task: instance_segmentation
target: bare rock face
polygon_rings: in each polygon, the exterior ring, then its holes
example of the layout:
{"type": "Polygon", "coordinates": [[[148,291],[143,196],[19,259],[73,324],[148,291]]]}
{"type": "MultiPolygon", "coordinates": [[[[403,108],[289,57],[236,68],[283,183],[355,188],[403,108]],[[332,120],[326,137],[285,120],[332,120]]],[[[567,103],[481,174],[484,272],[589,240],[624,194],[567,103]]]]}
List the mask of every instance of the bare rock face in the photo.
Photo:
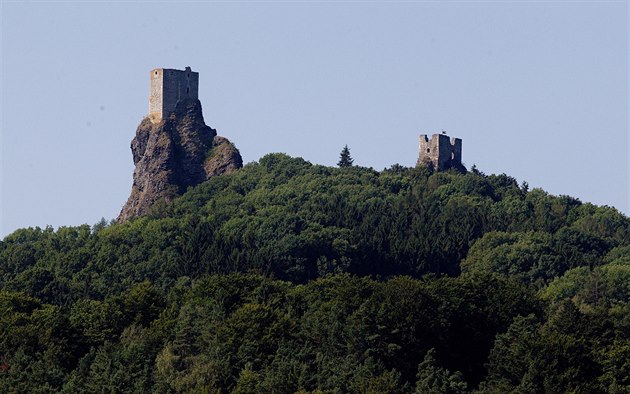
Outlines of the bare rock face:
{"type": "Polygon", "coordinates": [[[148,116],[141,122],[132,141],[131,146],[135,167],[131,193],[118,218],[120,222],[147,214],[158,201],[170,202],[173,198],[185,192],[188,187],[196,185],[212,177],[232,172],[242,167],[242,159],[238,150],[232,143],[225,138],[216,135],[216,131],[205,124],[199,100],[186,100],[178,103],[174,112],[167,118],[155,124],[148,116]]]}
{"type": "Polygon", "coordinates": [[[233,172],[242,167],[242,159],[238,150],[228,139],[220,136],[215,136],[213,140],[213,150],[204,163],[204,170],[207,176],[210,177],[233,172]]]}

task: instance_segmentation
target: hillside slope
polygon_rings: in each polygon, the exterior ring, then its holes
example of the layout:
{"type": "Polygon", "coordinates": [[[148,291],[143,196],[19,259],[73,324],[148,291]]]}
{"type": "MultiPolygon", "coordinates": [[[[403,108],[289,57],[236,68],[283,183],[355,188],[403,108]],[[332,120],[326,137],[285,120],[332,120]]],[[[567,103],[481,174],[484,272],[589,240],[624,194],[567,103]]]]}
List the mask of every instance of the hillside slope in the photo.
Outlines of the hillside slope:
{"type": "Polygon", "coordinates": [[[232,174],[213,177],[143,217],[119,224],[18,230],[0,242],[0,392],[149,392],[348,392],[420,393],[501,392],[628,392],[630,388],[630,220],[612,208],[598,207],[567,196],[552,196],[539,189],[529,190],[507,175],[464,174],[395,167],[381,172],[355,167],[341,169],[316,165],[281,154],[270,154],[232,174]]]}

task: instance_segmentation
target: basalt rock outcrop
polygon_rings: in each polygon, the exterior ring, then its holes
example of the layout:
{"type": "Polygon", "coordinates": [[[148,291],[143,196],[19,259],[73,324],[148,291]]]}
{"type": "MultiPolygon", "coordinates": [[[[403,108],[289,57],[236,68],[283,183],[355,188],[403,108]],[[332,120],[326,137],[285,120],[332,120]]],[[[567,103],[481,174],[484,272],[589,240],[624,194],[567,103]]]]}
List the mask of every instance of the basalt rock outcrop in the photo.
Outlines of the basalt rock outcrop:
{"type": "Polygon", "coordinates": [[[118,218],[119,223],[149,213],[157,203],[166,203],[185,192],[188,187],[196,185],[214,176],[230,173],[242,167],[242,159],[238,150],[230,141],[217,135],[216,131],[205,124],[200,101],[195,98],[178,102],[175,110],[166,118],[156,123],[149,116],[142,120],[131,143],[131,148],[135,166],[131,193],[118,218]]]}

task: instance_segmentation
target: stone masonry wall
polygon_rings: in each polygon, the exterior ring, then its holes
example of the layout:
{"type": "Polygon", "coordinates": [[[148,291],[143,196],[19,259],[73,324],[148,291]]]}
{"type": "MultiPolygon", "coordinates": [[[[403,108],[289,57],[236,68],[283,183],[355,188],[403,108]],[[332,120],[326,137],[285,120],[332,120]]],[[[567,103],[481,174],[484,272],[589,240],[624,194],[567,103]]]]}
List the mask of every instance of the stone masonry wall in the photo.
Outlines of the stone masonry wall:
{"type": "Polygon", "coordinates": [[[151,89],[149,114],[154,121],[159,121],[175,110],[176,105],[178,101],[188,98],[196,100],[198,96],[199,73],[191,71],[189,66],[185,70],[167,69],[158,68],[151,71],[151,89]]]}
{"type": "Polygon", "coordinates": [[[460,163],[462,162],[462,140],[458,138],[451,138],[451,143],[453,155],[452,158],[453,161],[460,163]]]}
{"type": "Polygon", "coordinates": [[[421,134],[419,140],[419,152],[418,165],[430,165],[436,170],[442,170],[461,165],[462,151],[462,140],[458,138],[450,138],[444,134],[433,134],[429,140],[427,134],[421,134]]]}
{"type": "Polygon", "coordinates": [[[149,115],[154,118],[158,119],[158,120],[162,118],[162,113],[163,97],[162,93],[163,89],[163,69],[157,69],[151,70],[150,75],[150,86],[149,109],[149,115]]]}

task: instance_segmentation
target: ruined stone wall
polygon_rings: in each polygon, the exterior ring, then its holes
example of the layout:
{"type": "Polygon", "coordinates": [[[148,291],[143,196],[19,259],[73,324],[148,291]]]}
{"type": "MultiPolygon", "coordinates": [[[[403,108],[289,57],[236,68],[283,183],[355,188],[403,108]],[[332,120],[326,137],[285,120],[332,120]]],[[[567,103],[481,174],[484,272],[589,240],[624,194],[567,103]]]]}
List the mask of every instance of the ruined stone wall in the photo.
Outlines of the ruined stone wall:
{"type": "Polygon", "coordinates": [[[458,138],[450,138],[444,134],[433,134],[429,140],[427,134],[421,134],[419,140],[419,156],[417,165],[430,165],[436,170],[442,170],[461,165],[462,149],[462,140],[458,138]]]}
{"type": "Polygon", "coordinates": [[[158,120],[162,118],[163,97],[162,93],[163,89],[163,69],[155,69],[150,71],[150,87],[149,110],[149,115],[154,118],[158,120]]]}
{"type": "Polygon", "coordinates": [[[189,66],[185,70],[167,69],[158,68],[151,71],[151,84],[150,107],[149,114],[153,120],[159,121],[175,110],[177,102],[186,98],[198,99],[198,95],[199,73],[191,71],[189,66]]]}
{"type": "Polygon", "coordinates": [[[462,140],[458,138],[452,138],[451,141],[452,151],[453,153],[452,160],[458,163],[462,163],[462,140]]]}
{"type": "Polygon", "coordinates": [[[417,163],[419,166],[422,162],[431,161],[430,151],[431,151],[430,141],[427,136],[428,135],[421,134],[419,138],[419,154],[418,163],[417,163]]]}
{"type": "Polygon", "coordinates": [[[438,170],[442,170],[448,168],[452,158],[452,152],[451,148],[450,139],[447,135],[441,134],[437,134],[432,137],[433,140],[437,135],[437,148],[438,152],[437,167],[438,170]]]}

